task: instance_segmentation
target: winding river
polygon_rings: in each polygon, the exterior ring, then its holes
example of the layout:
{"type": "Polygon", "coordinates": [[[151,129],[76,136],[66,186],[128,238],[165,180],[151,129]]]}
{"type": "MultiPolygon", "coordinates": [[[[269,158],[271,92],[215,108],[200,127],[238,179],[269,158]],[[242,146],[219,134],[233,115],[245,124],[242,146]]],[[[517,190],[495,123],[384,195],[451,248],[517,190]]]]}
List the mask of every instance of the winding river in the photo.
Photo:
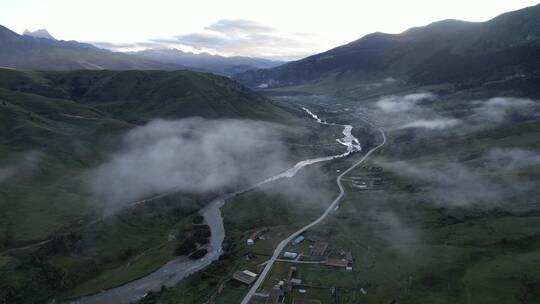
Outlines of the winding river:
{"type": "Polygon", "coordinates": [[[291,168],[281,173],[271,177],[246,189],[241,190],[214,201],[201,210],[200,213],[210,227],[211,235],[207,255],[200,259],[196,260],[190,260],[184,257],[178,257],[173,259],[155,271],[146,276],[120,286],[103,291],[97,294],[84,297],[68,302],[74,304],[124,304],[136,302],[147,295],[149,291],[157,291],[163,286],[171,287],[175,285],[184,278],[203,269],[219,258],[222,253],[222,246],[225,236],[225,231],[222,216],[220,210],[226,200],[227,199],[268,183],[284,178],[292,178],[304,167],[317,163],[345,157],[355,152],[361,151],[361,146],[357,138],[352,135],[352,126],[326,122],[322,120],[315,114],[305,107],[301,108],[320,124],[326,125],[343,126],[343,137],[335,140],[347,148],[344,153],[331,156],[309,159],[298,162],[291,168]]]}

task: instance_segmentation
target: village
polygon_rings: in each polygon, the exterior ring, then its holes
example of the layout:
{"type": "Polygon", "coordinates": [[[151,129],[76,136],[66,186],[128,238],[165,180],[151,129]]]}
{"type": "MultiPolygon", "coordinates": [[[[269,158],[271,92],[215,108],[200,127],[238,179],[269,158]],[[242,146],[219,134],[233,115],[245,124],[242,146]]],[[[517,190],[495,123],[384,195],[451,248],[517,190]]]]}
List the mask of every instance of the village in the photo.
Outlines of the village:
{"type": "MultiPolygon", "coordinates": [[[[352,253],[344,248],[335,248],[328,241],[315,238],[302,234],[295,238],[277,260],[273,270],[262,285],[262,290],[255,294],[250,303],[257,304],[275,304],[279,303],[302,304],[316,304],[327,303],[323,300],[331,298],[336,291],[336,286],[315,286],[305,279],[306,267],[323,267],[332,272],[352,272],[355,260],[352,253]]],[[[232,275],[232,279],[246,286],[253,284],[264,266],[266,256],[259,254],[261,249],[266,249],[269,241],[282,235],[278,228],[272,228],[264,227],[251,233],[250,237],[245,241],[249,252],[246,257],[246,261],[255,262],[263,261],[257,264],[249,263],[250,267],[246,269],[240,269],[232,275]]],[[[367,294],[366,290],[362,289],[363,293],[367,294]]]]}

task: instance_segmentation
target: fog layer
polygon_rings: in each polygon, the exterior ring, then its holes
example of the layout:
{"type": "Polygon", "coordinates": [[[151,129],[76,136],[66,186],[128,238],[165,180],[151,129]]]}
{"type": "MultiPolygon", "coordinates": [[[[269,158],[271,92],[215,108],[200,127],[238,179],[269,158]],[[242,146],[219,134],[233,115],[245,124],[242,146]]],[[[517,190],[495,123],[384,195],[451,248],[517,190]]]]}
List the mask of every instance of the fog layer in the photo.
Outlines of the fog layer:
{"type": "Polygon", "coordinates": [[[267,123],[243,120],[210,120],[198,118],[191,118],[174,121],[157,120],[132,130],[120,139],[122,148],[110,157],[108,161],[88,173],[90,188],[97,197],[110,204],[121,205],[155,194],[171,191],[182,191],[199,193],[218,190],[227,187],[255,183],[290,166],[286,159],[287,150],[280,140],[277,126],[267,123]]]}

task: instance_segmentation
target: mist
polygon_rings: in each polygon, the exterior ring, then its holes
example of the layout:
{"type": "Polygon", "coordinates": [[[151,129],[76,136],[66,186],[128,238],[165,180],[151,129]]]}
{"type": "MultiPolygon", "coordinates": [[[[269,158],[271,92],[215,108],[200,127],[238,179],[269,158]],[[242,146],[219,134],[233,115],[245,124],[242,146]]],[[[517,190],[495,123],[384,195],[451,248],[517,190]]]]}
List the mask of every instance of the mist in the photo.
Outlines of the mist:
{"type": "Polygon", "coordinates": [[[439,114],[430,108],[429,103],[438,99],[435,94],[428,92],[421,92],[400,96],[394,95],[382,97],[375,103],[373,111],[376,111],[377,120],[381,123],[393,129],[402,129],[417,128],[437,130],[453,127],[461,123],[460,119],[445,117],[439,114]]]}
{"type": "Polygon", "coordinates": [[[444,129],[458,125],[461,121],[457,119],[442,118],[440,119],[435,119],[431,120],[423,119],[417,120],[410,123],[405,124],[399,127],[399,129],[415,128],[436,129],[444,129]]]}
{"type": "Polygon", "coordinates": [[[0,166],[0,184],[10,181],[17,178],[24,174],[33,173],[38,167],[43,155],[37,151],[29,151],[24,153],[19,157],[12,163],[8,165],[0,166]]]}
{"type": "Polygon", "coordinates": [[[159,193],[178,191],[201,193],[220,190],[229,187],[237,187],[256,183],[291,166],[287,158],[287,150],[279,138],[279,126],[268,123],[244,120],[211,120],[199,118],[191,118],[173,121],[157,120],[131,130],[120,139],[121,148],[104,163],[86,174],[89,186],[94,195],[111,206],[120,207],[128,203],[159,193]]]}
{"type": "Polygon", "coordinates": [[[474,100],[466,103],[472,105],[472,111],[466,116],[458,118],[449,116],[434,109],[433,102],[445,102],[432,93],[428,92],[422,92],[401,96],[393,95],[381,97],[371,108],[380,123],[392,129],[408,129],[412,128],[438,130],[453,128],[461,125],[460,131],[476,131],[480,129],[484,129],[506,121],[510,113],[517,113],[525,116],[530,115],[530,107],[535,104],[533,100],[513,97],[495,97],[485,100],[474,100]]]}
{"type": "Polygon", "coordinates": [[[477,106],[471,118],[476,121],[480,123],[500,123],[505,120],[507,114],[512,111],[516,111],[523,110],[523,108],[533,105],[534,104],[533,100],[520,98],[510,97],[495,97],[485,100],[473,101],[473,104],[477,106]]]}
{"type": "Polygon", "coordinates": [[[418,162],[377,160],[377,163],[393,173],[411,180],[420,185],[423,194],[429,198],[431,202],[437,205],[449,207],[491,207],[503,205],[513,198],[526,198],[526,192],[536,189],[535,183],[529,179],[519,177],[514,171],[521,169],[540,165],[540,155],[533,151],[518,148],[506,149],[495,148],[489,151],[474,161],[464,163],[456,161],[418,162]]]}

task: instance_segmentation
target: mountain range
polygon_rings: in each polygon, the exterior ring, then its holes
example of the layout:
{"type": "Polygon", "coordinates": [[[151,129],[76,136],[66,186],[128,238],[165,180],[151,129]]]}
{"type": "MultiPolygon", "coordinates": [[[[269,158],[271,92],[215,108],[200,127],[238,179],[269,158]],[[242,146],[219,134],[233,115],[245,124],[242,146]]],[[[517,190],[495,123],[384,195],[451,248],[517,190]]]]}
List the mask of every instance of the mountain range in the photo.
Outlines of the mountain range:
{"type": "Polygon", "coordinates": [[[22,35],[18,34],[0,25],[0,66],[21,69],[48,70],[106,69],[117,70],[131,70],[135,69],[150,70],[167,70],[184,69],[185,67],[172,64],[167,64],[123,54],[100,49],[90,44],[73,41],[64,41],[40,37],[36,37],[37,33],[22,35]]]}
{"type": "Polygon", "coordinates": [[[217,55],[213,55],[205,52],[197,54],[190,52],[185,52],[172,48],[170,49],[148,49],[136,52],[130,52],[129,54],[143,58],[165,63],[177,64],[201,71],[210,72],[222,75],[231,75],[251,70],[271,68],[278,66],[285,62],[259,58],[236,56],[228,57],[217,55]]]}
{"type": "Polygon", "coordinates": [[[412,28],[400,34],[373,33],[347,44],[334,49],[274,68],[244,72],[232,77],[251,87],[268,88],[314,85],[353,86],[361,82],[371,81],[375,82],[387,79],[398,79],[412,84],[458,83],[473,85],[512,78],[538,79],[540,71],[540,5],[506,13],[486,22],[469,22],[454,20],[444,20],[421,27],[412,28]]]}
{"type": "Polygon", "coordinates": [[[57,40],[45,29],[33,31],[26,30],[20,35],[0,25],[0,66],[13,68],[41,70],[75,70],[82,69],[101,70],[105,69],[112,70],[177,70],[186,69],[195,71],[208,72],[223,75],[230,75],[255,69],[276,67],[284,62],[257,58],[245,57],[227,57],[205,53],[196,54],[173,49],[150,49],[142,51],[125,53],[111,51],[99,48],[91,44],[74,41],[67,41],[57,40]]]}

